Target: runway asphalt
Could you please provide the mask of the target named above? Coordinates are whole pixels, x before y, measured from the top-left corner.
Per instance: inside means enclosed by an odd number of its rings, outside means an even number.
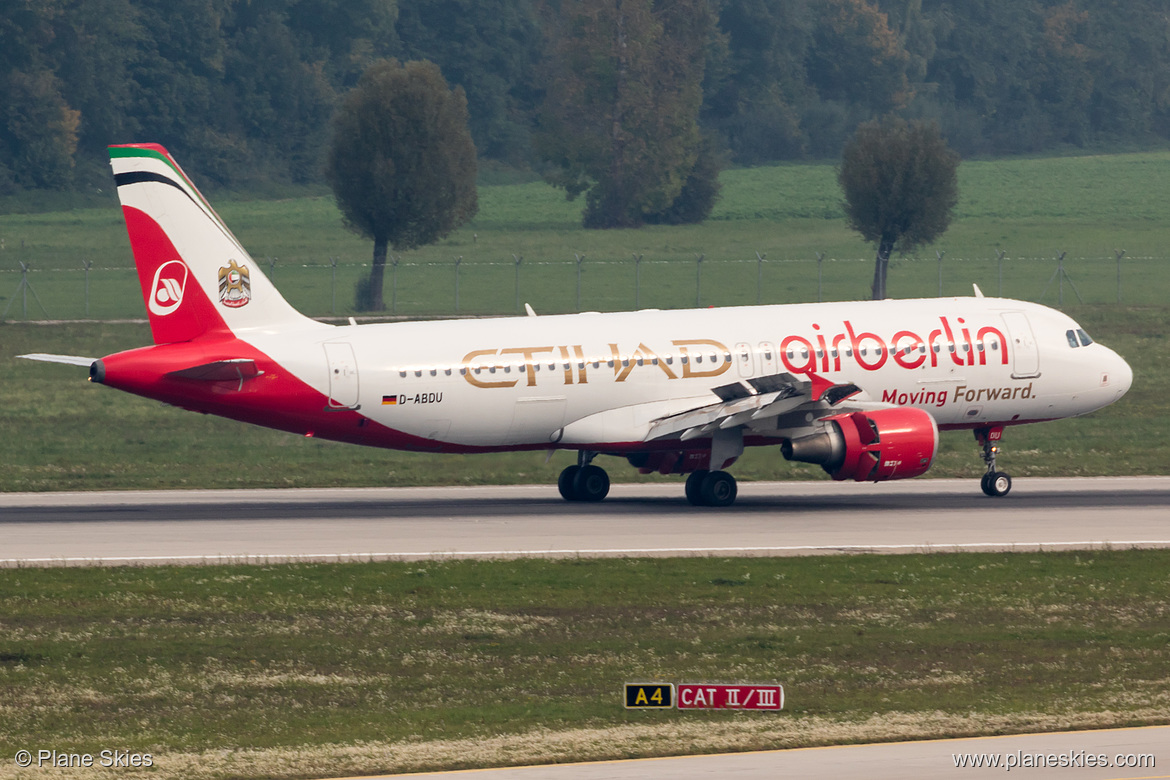
[[[1083,479],[1019,479],[1007,498],[985,498],[973,480],[913,480],[895,483],[742,483],[739,501],[728,509],[692,508],[682,496],[682,484],[615,485],[608,499],[598,504],[564,503],[553,486],[0,494],[0,565],[382,559],[446,557],[737,555],[797,555],[868,551],[886,553],[926,551],[1170,547],[1170,477]]]

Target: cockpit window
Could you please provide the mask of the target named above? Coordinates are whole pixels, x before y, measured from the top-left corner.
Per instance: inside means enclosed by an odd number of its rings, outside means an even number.
[[[1093,341],[1089,335],[1082,329],[1077,329],[1076,333],[1079,337],[1081,345],[1087,346],[1093,343]]]
[[[1071,348],[1077,348],[1079,344],[1077,337],[1077,333],[1071,329],[1066,331],[1066,337]]]

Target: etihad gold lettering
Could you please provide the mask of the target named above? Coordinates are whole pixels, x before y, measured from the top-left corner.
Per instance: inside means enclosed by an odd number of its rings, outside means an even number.
[[[501,349],[498,355],[503,356],[513,354],[518,354],[523,356],[524,360],[525,371],[527,375],[527,386],[531,387],[536,385],[536,361],[534,356],[538,353],[549,353],[553,352],[555,348],[551,345],[546,347],[525,347]]]
[[[526,375],[525,386],[534,387],[541,383],[542,368],[548,368],[546,382],[555,375],[566,385],[589,383],[588,364],[593,363],[595,368],[603,362],[612,367],[615,382],[626,382],[636,370],[657,369],[669,380],[684,378],[708,378],[721,375],[730,368],[729,349],[722,343],[708,338],[672,341],[676,349],[664,357],[642,341],[631,351],[623,351],[617,343],[609,343],[610,356],[608,360],[596,354],[588,356],[583,345],[531,346],[473,350],[465,355],[460,364],[460,373],[470,385],[481,388],[510,388],[519,384],[519,379],[504,379],[497,376],[499,372],[508,373],[517,368]],[[676,357],[682,367],[681,377],[673,367]]]
[[[483,372],[494,373],[498,368],[502,368],[502,364],[497,361],[489,363],[476,363],[478,358],[494,356],[498,353],[494,348],[484,350],[477,350],[467,353],[461,362],[461,372],[466,380],[474,386],[482,388],[510,388],[517,384],[518,380],[505,380],[495,381],[481,377]]]
[[[656,353],[643,343],[640,343],[628,360],[622,360],[623,366],[620,373],[617,372],[616,382],[624,382],[635,368],[648,364],[660,368],[670,380],[678,378],[665,361],[660,359]]]
[[[729,352],[728,348],[720,342],[708,339],[695,339],[693,340],[673,340],[672,344],[679,348],[682,356],[682,378],[714,377],[722,374],[730,368],[731,364],[724,358]],[[704,354],[712,363],[712,369],[701,365]]]
[[[573,345],[573,351],[577,362],[578,372],[578,384],[587,384],[586,361],[583,351],[582,345]]]
[[[569,352],[569,348],[566,346],[557,347],[560,352],[562,360],[564,375],[564,384],[569,385],[573,384],[573,380],[572,367]]]

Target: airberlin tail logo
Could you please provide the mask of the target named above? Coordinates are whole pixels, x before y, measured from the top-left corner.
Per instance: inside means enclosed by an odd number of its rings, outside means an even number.
[[[171,260],[161,265],[155,272],[148,304],[148,308],[151,313],[158,316],[165,316],[174,312],[181,305],[189,273],[185,264],[180,260]]]

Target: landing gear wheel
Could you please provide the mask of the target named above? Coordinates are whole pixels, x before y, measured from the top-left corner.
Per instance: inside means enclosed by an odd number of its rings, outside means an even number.
[[[1012,483],[1011,477],[1006,472],[989,472],[982,477],[981,486],[983,491],[986,495],[994,497],[1001,497],[1007,495],[1010,491]]]
[[[568,501],[575,501],[580,500],[578,497],[574,487],[574,483],[577,476],[581,469],[579,465],[570,465],[563,470],[559,476],[558,481],[558,489],[563,498]]]
[[[729,506],[734,502],[737,495],[737,483],[733,476],[723,471],[712,471],[703,479],[701,493],[704,505],[714,507],[724,507]]]
[[[1011,489],[1012,479],[1007,473],[997,470],[996,459],[999,449],[997,443],[1002,435],[1002,427],[995,428],[978,428],[973,431],[977,442],[982,448],[982,456],[987,468],[981,480],[981,489],[988,497],[1001,497],[1007,495]]]
[[[703,500],[701,492],[703,481],[710,472],[704,469],[702,470],[697,470],[688,475],[685,486],[685,495],[690,504],[697,506],[703,505]]]
[[[610,481],[608,475],[604,469],[592,465],[580,466],[573,480],[573,492],[577,501],[598,502],[605,498],[610,488]]]

